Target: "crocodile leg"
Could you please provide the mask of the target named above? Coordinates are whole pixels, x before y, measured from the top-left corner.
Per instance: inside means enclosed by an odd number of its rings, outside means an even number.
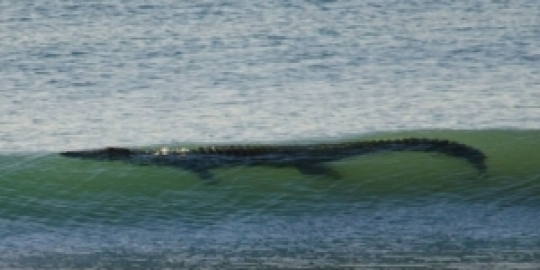
[[[206,183],[211,184],[216,184],[218,183],[218,179],[217,181],[214,176],[209,170],[205,169],[190,169],[189,171],[195,174],[201,179],[205,181]]]
[[[294,165],[297,170],[304,174],[314,176],[326,176],[335,179],[341,179],[342,177],[338,172],[327,166],[323,164],[317,163],[298,163]]]

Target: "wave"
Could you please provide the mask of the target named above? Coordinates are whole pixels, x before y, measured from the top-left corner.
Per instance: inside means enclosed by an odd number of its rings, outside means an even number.
[[[439,130],[435,131],[413,131],[364,135],[346,140],[390,139],[409,137],[420,137],[452,140],[478,149],[486,155],[486,175],[481,175],[465,161],[440,154],[412,152],[390,152],[347,158],[328,164],[343,177],[336,179],[323,176],[307,176],[300,173],[294,168],[250,167],[232,167],[213,170],[219,181],[214,183],[204,182],[192,173],[171,167],[147,166],[137,166],[121,162],[104,162],[66,158],[54,153],[0,154],[0,197],[4,204],[0,212],[3,217],[17,217],[24,216],[51,221],[58,220],[80,222],[95,220],[118,222],[133,219],[176,218],[180,216],[199,219],[248,209],[262,211],[309,211],[310,205],[317,204],[330,211],[339,204],[354,202],[361,203],[397,201],[402,204],[423,202],[432,198],[470,202],[492,202],[504,204],[538,204],[540,196],[540,130],[507,130],[451,131]]]

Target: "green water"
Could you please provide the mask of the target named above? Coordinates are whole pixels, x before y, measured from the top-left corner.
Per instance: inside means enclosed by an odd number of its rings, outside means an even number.
[[[34,153],[1,156],[0,165],[2,169],[0,195],[3,206],[0,210],[2,217],[10,219],[26,218],[39,220],[46,223],[73,223],[98,222],[123,224],[155,219],[184,218],[188,219],[215,218],[239,211],[286,212],[309,211],[313,205],[326,206],[338,203],[359,202],[381,202],[396,201],[404,205],[421,203],[425,200],[435,198],[465,202],[495,202],[503,204],[533,204],[539,202],[540,188],[540,131],[494,131],[422,131],[386,134],[379,134],[347,139],[355,140],[378,138],[423,137],[454,140],[480,149],[487,157],[487,174],[481,175],[467,161],[438,154],[405,152],[372,154],[333,162],[331,166],[342,175],[341,179],[301,175],[295,168],[247,167],[233,167],[214,170],[217,183],[208,183],[185,171],[172,167],[140,166],[119,162],[101,162],[65,158],[55,154]]]

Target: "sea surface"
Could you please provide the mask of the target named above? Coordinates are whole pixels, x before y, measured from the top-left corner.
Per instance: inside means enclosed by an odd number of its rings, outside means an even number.
[[[0,0],[0,268],[232,268],[317,268],[476,269],[540,269],[540,33],[540,4],[534,0],[412,1],[271,0],[267,1],[174,1],[170,0],[36,1]],[[423,137],[453,140],[476,148],[486,154],[487,173],[481,174],[461,159],[431,153],[387,152],[339,160],[328,164],[341,175],[340,179],[302,174],[294,168],[248,167],[224,167],[212,171],[217,181],[211,184],[180,168],[72,159],[57,155],[62,151],[99,148],[109,146],[136,147],[229,144],[307,144],[405,137]]]

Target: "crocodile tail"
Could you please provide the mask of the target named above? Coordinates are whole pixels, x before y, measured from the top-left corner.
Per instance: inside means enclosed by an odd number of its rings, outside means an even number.
[[[458,158],[464,159],[476,168],[480,172],[485,173],[487,169],[485,162],[487,157],[483,152],[478,149],[471,146],[454,141],[448,140],[424,138],[419,138],[411,137],[413,138],[390,139],[378,140],[362,141],[353,143],[351,146],[361,152],[367,153],[383,151],[411,151],[424,152],[439,153]]]

